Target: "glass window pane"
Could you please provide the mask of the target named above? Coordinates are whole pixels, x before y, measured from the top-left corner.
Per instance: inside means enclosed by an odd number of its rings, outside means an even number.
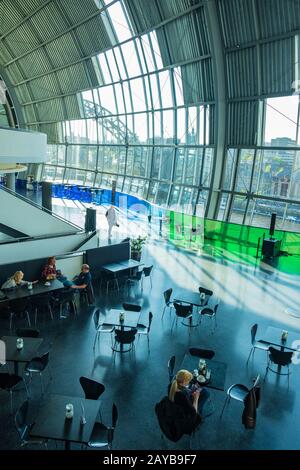
[[[178,201],[179,201],[180,190],[180,186],[172,186],[170,198],[170,208],[174,209],[172,210],[177,210]]]
[[[223,183],[223,188],[226,189],[231,190],[232,188],[235,167],[237,155],[237,149],[228,149],[226,156],[225,171],[225,175]]]
[[[141,78],[137,78],[139,79],[134,79],[130,82],[133,101],[134,111],[136,112],[141,111],[145,111],[147,108],[144,91],[143,82]]]
[[[170,180],[171,178],[173,160],[174,148],[162,147],[161,150],[161,156],[160,175],[160,179],[165,180]]]
[[[51,166],[44,165],[43,170],[43,174],[42,179],[44,180],[48,180],[50,181],[54,179],[55,173],[55,167]]]
[[[160,205],[162,205],[166,204],[169,190],[169,186],[168,184],[160,183],[158,189],[156,200],[156,203]]]
[[[116,82],[120,79],[116,63],[114,54],[112,49],[105,52],[108,64],[109,69],[112,77],[112,81]]]
[[[296,200],[300,200],[300,152],[296,152],[294,163],[292,171],[290,189],[289,193],[289,197]]]
[[[125,15],[122,6],[120,2],[116,2],[107,10],[110,16],[112,22],[119,41],[120,42],[124,41],[132,37],[131,28],[128,18]]]
[[[178,106],[182,106],[184,103],[183,94],[182,79],[181,75],[181,71],[180,67],[178,67],[173,69],[174,84],[175,88],[176,100],[176,105]]]
[[[154,58],[158,69],[159,69],[163,68],[163,64],[161,59],[161,55],[159,46],[156,33],[157,32],[153,31],[150,34],[151,43],[152,45],[152,49],[154,54]]]
[[[112,84],[111,86],[107,86],[99,88],[99,95],[102,109],[102,113],[103,115],[110,114],[116,114],[116,108],[114,92]]]
[[[184,157],[185,149],[179,148],[176,150],[175,166],[174,179],[175,181],[180,183],[182,181],[184,165]]]
[[[287,207],[286,216],[284,222],[284,229],[287,230],[296,232],[300,232],[300,205],[298,204],[288,204]]]
[[[177,142],[180,143],[185,143],[186,139],[186,109],[184,108],[179,108],[181,109],[177,109]]]
[[[108,84],[112,82],[111,74],[110,73],[107,62],[106,58],[105,53],[102,53],[97,56],[98,58],[99,63],[100,67],[100,70],[103,76],[104,82],[106,84]]]
[[[255,226],[269,228],[270,226],[271,214],[276,213],[277,215],[275,229],[283,229],[283,221],[286,205],[286,203],[272,200],[254,199],[255,204],[253,207],[253,214],[252,219],[250,223]]]
[[[255,168],[255,186],[253,186],[253,190],[258,194],[279,197],[286,197],[289,195],[291,180],[292,169],[294,164],[295,152],[287,150],[264,150],[261,155],[258,156]]]
[[[87,126],[88,142],[91,143],[97,143],[98,139],[97,132],[97,121],[94,119],[91,119],[87,120]]]
[[[134,41],[130,41],[123,45],[121,45],[121,49],[123,54],[124,60],[126,67],[128,75],[128,77],[133,77],[141,75],[141,71],[136,51]]]
[[[148,72],[151,72],[157,69],[156,68],[154,61],[153,55],[152,48],[150,44],[149,39],[147,34],[144,35],[140,37],[141,41],[141,42],[144,52]]]
[[[246,208],[247,200],[245,196],[235,195],[237,196],[234,196],[232,207],[231,206],[230,222],[241,224],[242,224]]]
[[[155,109],[163,107],[161,105],[160,95],[158,89],[157,79],[157,75],[155,74],[154,74],[150,76],[151,89],[152,97],[153,108]]]
[[[164,136],[163,142],[168,144],[173,143],[174,137],[174,112],[173,110],[169,110],[167,111],[163,111],[163,138]]]
[[[222,193],[221,200],[219,207],[217,219],[220,220],[225,220],[226,214],[227,205],[229,200],[229,194],[226,193]]]
[[[202,184],[203,186],[208,187],[210,186],[213,158],[213,149],[211,148],[207,148],[205,149],[203,165]]]
[[[145,113],[139,113],[134,115],[134,130],[135,134],[131,133],[129,141],[133,141],[143,143],[147,143],[148,135],[148,123],[149,115]]]
[[[239,163],[235,190],[241,192],[248,192],[250,189],[250,184],[253,165],[254,150],[240,150]]]
[[[287,146],[296,146],[296,141],[297,119],[299,101],[299,97],[297,94],[292,96],[288,96],[276,98],[268,98],[265,103],[266,108],[265,119],[265,132],[264,139],[265,145],[289,147]]]
[[[171,88],[170,73],[169,71],[164,71],[159,73],[159,77],[160,87],[162,98],[162,104],[164,108],[170,108],[174,106],[172,92]]]

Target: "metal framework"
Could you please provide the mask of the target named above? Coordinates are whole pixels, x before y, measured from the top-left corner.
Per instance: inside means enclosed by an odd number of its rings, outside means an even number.
[[[116,178],[118,189],[140,195],[156,203],[167,206],[190,205],[190,211],[196,213],[198,201],[205,202],[208,217],[268,226],[270,212],[277,211],[282,228],[300,230],[300,184],[299,129],[300,107],[294,120],[295,138],[286,141],[286,145],[265,143],[269,98],[291,96],[295,91],[292,87],[300,77],[299,57],[300,0],[112,0],[74,0],[4,1],[0,5],[0,72],[7,83],[20,125],[47,133],[49,144],[49,159],[43,170],[44,178],[91,185],[108,186]],[[281,159],[281,167],[276,164]]]

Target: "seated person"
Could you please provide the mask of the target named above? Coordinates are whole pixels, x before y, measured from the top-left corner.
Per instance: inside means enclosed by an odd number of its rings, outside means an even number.
[[[204,388],[197,385],[195,386],[190,386],[190,383],[193,377],[192,373],[186,370],[180,370],[176,375],[176,376],[172,383],[169,387],[169,399],[184,408],[186,414],[191,416],[191,419],[195,422],[195,427],[199,424],[201,420],[201,416],[203,409],[205,403],[209,396],[209,392]]]
[[[23,280],[24,274],[22,271],[18,271],[16,272],[15,272],[13,276],[12,276],[6,281],[4,283],[1,288],[2,289],[11,289],[20,286],[27,285],[31,283],[33,284],[38,282],[37,280],[32,282]]]
[[[64,278],[61,272],[61,271],[56,269],[56,258],[54,257],[49,257],[47,263],[42,272],[42,279],[47,281],[51,280],[56,279],[63,281],[67,278]]]
[[[91,285],[92,279],[91,275],[89,271],[90,270],[89,265],[85,264],[83,264],[81,268],[81,270],[80,274],[76,276],[73,280],[73,284],[69,286],[72,288],[79,289],[85,289]]]

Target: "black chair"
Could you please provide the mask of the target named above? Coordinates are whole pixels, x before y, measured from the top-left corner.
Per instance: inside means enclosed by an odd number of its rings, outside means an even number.
[[[153,267],[153,265],[152,265],[148,267],[144,267],[142,273],[143,271],[144,277],[144,278],[149,277],[150,281],[151,289],[152,287],[152,280],[151,275]],[[143,287],[143,277],[142,279],[142,289]]]
[[[77,314],[77,308],[75,300],[75,295],[76,293],[74,289],[69,289],[65,291],[60,292],[58,298],[59,306],[60,318],[63,318],[63,308],[64,306],[68,306],[73,311],[76,316]]]
[[[143,324],[137,324],[137,329],[138,339],[141,335],[145,335],[147,336],[148,346],[148,351],[149,349],[149,335],[151,327],[153,316],[152,312],[149,312],[148,322],[148,326],[147,326]]]
[[[31,328],[18,328],[16,331],[16,336],[26,338],[24,337],[38,338],[40,333],[41,332],[37,329]]]
[[[93,305],[95,301],[95,298],[93,286],[90,282],[85,289],[80,289],[80,297],[85,299],[87,305]]]
[[[139,305],[130,304],[126,303],[123,303],[122,306],[124,310],[129,311],[140,312],[142,307]]]
[[[252,357],[254,357],[255,349],[259,349],[268,352],[270,345],[269,343],[258,340],[256,340],[256,336],[258,325],[256,324],[254,324],[251,329],[251,341],[252,347],[249,354],[247,361],[247,365],[248,363],[252,353]]]
[[[127,281],[128,287],[130,290],[130,286],[142,283],[142,280],[143,270],[139,271],[138,271],[133,275],[129,277],[128,277]]]
[[[87,399],[98,400],[100,396],[104,393],[105,389],[104,385],[94,380],[84,376],[81,376],[79,380],[82,388],[85,394],[85,398]],[[102,420],[100,408],[99,409],[99,415],[101,419]]]
[[[197,348],[189,348],[189,353],[190,355],[205,359],[211,359],[214,357],[215,353],[214,351],[205,349]]]
[[[108,294],[109,287],[111,286],[117,288],[118,292],[120,290],[119,285],[118,278],[114,274],[104,271],[101,273],[100,282],[100,290],[102,287],[102,283],[105,283],[106,285],[106,294]]]
[[[114,432],[117,424],[118,418],[118,411],[117,406],[113,403],[112,410],[112,421],[111,426],[107,426],[102,423],[96,422],[93,428],[92,434],[89,443],[88,441],[88,446],[92,448],[98,448],[107,447],[108,449],[112,449],[112,445],[114,436]]]
[[[226,406],[229,405],[231,399],[233,399],[244,403],[247,396],[251,389],[255,389],[258,386],[260,378],[260,375],[257,375],[257,376],[254,380],[253,386],[250,389],[246,386],[242,384],[234,384],[229,387],[227,391],[227,395],[222,410],[220,417],[220,420],[222,417]]]
[[[188,303],[176,301],[177,302],[174,302],[175,315],[171,329],[173,329],[173,327],[176,320],[176,326],[179,318],[189,319],[189,324],[182,322],[185,326],[192,326],[193,305]]]
[[[211,319],[212,320],[214,320],[214,328],[212,328],[212,331],[213,333],[217,326],[217,323],[216,316],[219,304],[218,301],[213,308],[208,307],[204,307],[199,310],[200,318],[200,323],[201,325],[202,318],[205,316]]]
[[[207,296],[211,297],[213,295],[213,291],[210,290],[200,286],[198,289],[200,294],[203,293]]]
[[[44,445],[47,450],[47,440],[43,439],[33,438],[29,436],[30,431],[34,423],[28,425],[27,420],[29,402],[25,401],[18,410],[15,415],[15,425],[21,440],[21,447],[29,445]]]
[[[36,296],[32,299],[31,303],[33,310],[35,313],[35,326],[37,323],[37,314],[43,312],[49,312],[50,314],[51,319],[53,320],[53,314],[50,302],[51,298],[50,293],[46,295]]]
[[[29,303],[28,298],[22,298],[20,299],[16,299],[9,302],[10,318],[10,323],[9,327],[11,331],[12,327],[12,321],[15,316],[19,317],[23,314],[26,314],[27,322],[28,322],[28,326],[31,327],[31,323],[29,313]]]
[[[81,376],[79,380],[82,388],[85,394],[85,398],[88,399],[96,400],[103,394],[105,390],[105,386],[102,384],[94,380],[84,376]]]
[[[170,288],[163,293],[165,305],[163,310],[162,317],[163,319],[165,312],[167,306],[170,310],[169,310],[171,313],[171,309],[174,307],[173,302],[170,300],[172,295],[173,290],[174,289]]]
[[[288,379],[288,386],[289,388],[289,384],[290,368],[289,367],[292,361],[292,357],[294,353],[293,351],[282,351],[270,346],[269,349],[269,358],[265,373],[264,380],[265,381],[267,374],[269,370],[277,374],[278,375],[286,375]],[[278,370],[275,370],[270,367],[270,363],[278,366]],[[281,372],[281,367],[287,367],[287,373],[285,373]]]
[[[169,379],[169,383],[171,383],[173,381],[174,375],[175,361],[176,359],[174,354],[169,360],[167,365],[168,369]]]
[[[95,337],[94,342],[93,349],[95,349],[97,338],[99,339],[101,333],[110,333],[110,334],[114,331],[114,327],[113,325],[109,325],[101,324],[100,321],[100,317],[101,313],[99,309],[96,309],[94,312],[93,316],[93,320],[95,328]],[[111,342],[112,340],[112,335],[111,337]]]
[[[34,357],[31,361],[27,363],[24,369],[25,374],[29,374],[32,379],[32,374],[39,374],[40,378],[41,386],[41,390],[42,394],[44,393],[44,389],[42,375],[44,371],[47,367],[48,366],[50,378],[51,381],[52,377],[51,370],[49,363],[49,358],[50,350],[48,350],[40,356],[36,357]]]
[[[0,376],[0,389],[3,390],[8,391],[10,394],[10,402],[11,414],[13,414],[13,393],[14,389],[19,383],[23,381],[24,382],[27,396],[28,398],[28,391],[27,386],[25,380],[21,377],[17,375],[13,374],[5,373],[1,373]]]
[[[112,348],[114,352],[118,352],[123,353],[128,352],[135,349],[134,344],[137,332],[137,328],[133,328],[129,330],[117,329],[115,329],[115,340],[114,344]],[[124,349],[123,345],[129,345],[129,348]],[[119,344],[121,349],[117,349],[117,344]]]

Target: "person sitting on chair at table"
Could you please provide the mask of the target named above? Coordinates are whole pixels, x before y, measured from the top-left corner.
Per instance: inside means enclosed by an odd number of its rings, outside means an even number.
[[[61,281],[65,281],[66,279],[62,274],[60,270],[57,270],[56,265],[56,258],[53,256],[48,258],[47,263],[44,268],[42,272],[42,278],[47,281],[57,279]]]
[[[199,386],[194,386],[190,387],[190,383],[193,378],[192,373],[187,370],[181,369],[183,370],[178,371],[172,383],[169,387],[169,399],[175,403],[183,408],[186,414],[191,416],[195,423],[196,426],[201,420],[201,415],[203,411],[203,407],[209,396],[209,392],[206,389]]]
[[[76,289],[85,289],[91,285],[92,279],[91,275],[89,271],[90,269],[88,264],[83,264],[81,268],[81,271],[79,275],[75,276],[74,280],[73,278],[73,284],[69,287]]]
[[[1,289],[11,289],[20,286],[22,286],[30,284],[34,284],[38,282],[38,280],[32,282],[30,281],[26,281],[23,279],[24,275],[25,274],[21,271],[16,271],[18,272],[15,272],[13,276],[12,276],[6,281],[4,283],[1,287]]]

